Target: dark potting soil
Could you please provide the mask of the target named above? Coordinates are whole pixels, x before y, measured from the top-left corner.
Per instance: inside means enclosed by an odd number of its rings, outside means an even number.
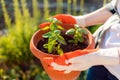
[[[62,35],[64,38],[67,44],[68,45],[65,45],[61,44],[61,49],[62,49],[64,53],[77,50],[80,49],[81,49],[81,50],[86,48],[87,47],[89,43],[88,42],[87,36],[84,36],[85,41],[81,43],[79,42],[77,45],[73,43],[70,43],[69,40],[72,40],[72,37],[66,35]],[[46,53],[48,53],[47,49],[42,46],[48,42],[48,39],[46,38],[44,38],[40,40],[37,45],[37,48],[42,51]],[[57,54],[57,51],[54,50],[52,53],[53,54]]]

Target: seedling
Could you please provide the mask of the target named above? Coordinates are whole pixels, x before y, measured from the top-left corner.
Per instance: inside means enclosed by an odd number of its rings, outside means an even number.
[[[63,54],[63,50],[61,49],[61,45],[67,45],[67,43],[64,38],[61,34],[62,30],[63,30],[65,29],[58,24],[62,23],[55,18],[51,18],[48,20],[50,23],[50,25],[45,27],[46,28],[41,29],[44,30],[49,29],[49,32],[46,33],[42,35],[44,37],[42,38],[47,38],[48,40],[48,42],[42,46],[48,50],[48,54],[49,53],[57,52],[60,56],[61,55]],[[74,25],[75,28],[72,28],[66,31],[65,34],[66,35],[72,35],[72,38],[74,39],[70,40],[69,41],[69,42],[74,43],[76,46],[78,43],[79,42],[84,42],[84,36],[83,38],[84,34],[88,34],[88,33],[85,29],[81,28],[77,25]]]
[[[44,29],[43,27],[43,30],[50,29],[50,31],[44,34],[43,35],[44,38],[48,38],[48,43],[44,44],[43,47],[49,50],[47,51],[50,53],[51,53],[55,51],[56,50],[59,55],[62,55],[63,53],[62,49],[60,47],[61,44],[66,45],[66,41],[64,39],[60,34],[61,34],[61,30],[60,29],[64,30],[63,29],[65,28],[62,28],[59,24],[60,22],[55,18],[50,18],[49,21],[51,24],[50,25],[45,27]]]
[[[88,34],[88,32],[84,29],[79,27],[79,25],[74,25],[75,28],[72,28],[66,31],[66,35],[72,35],[73,36],[73,40],[69,40],[69,42],[72,42],[77,45],[79,41],[80,42],[84,42],[84,36],[83,38],[84,34]]]

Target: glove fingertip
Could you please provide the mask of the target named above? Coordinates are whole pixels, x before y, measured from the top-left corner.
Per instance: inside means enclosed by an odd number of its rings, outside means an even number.
[[[65,63],[67,64],[71,63],[67,60],[65,60]]]

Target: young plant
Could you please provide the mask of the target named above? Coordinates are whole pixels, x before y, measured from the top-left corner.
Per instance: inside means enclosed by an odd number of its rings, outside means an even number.
[[[45,27],[45,28],[42,29],[44,30],[49,29],[50,31],[44,34],[43,33],[43,38],[48,38],[48,43],[44,44],[43,47],[47,49],[48,49],[48,53],[53,53],[51,52],[57,51],[58,54],[61,55],[63,54],[63,52],[61,48],[60,47],[61,44],[66,45],[66,41],[64,39],[61,35],[61,30],[59,29],[65,29],[63,28],[59,25],[60,22],[55,18],[50,18],[49,21],[51,24],[50,25]]]
[[[73,35],[73,40],[69,40],[69,42],[72,42],[76,44],[77,46],[78,42],[84,42],[84,39],[83,34],[88,34],[88,32],[84,29],[79,27],[79,25],[74,25],[75,28],[70,28],[72,29],[67,30],[65,34],[68,35]]]

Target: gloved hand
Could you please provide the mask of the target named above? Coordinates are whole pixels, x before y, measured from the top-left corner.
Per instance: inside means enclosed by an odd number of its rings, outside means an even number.
[[[52,17],[55,18],[61,21],[63,25],[72,25],[77,24],[82,27],[85,27],[86,26],[85,23],[84,17],[80,16],[74,16],[67,14],[59,14]],[[44,28],[45,26],[49,26],[50,24],[50,22],[45,22],[39,25],[40,28]]]
[[[116,48],[110,48],[106,49],[99,49],[98,51],[87,54],[80,56],[75,57],[65,61],[67,62],[66,63],[71,65],[64,66],[66,65],[62,66],[64,65],[60,65],[58,64],[53,62],[52,64],[51,62],[51,66],[53,67],[53,69],[60,71],[65,71],[65,73],[68,73],[72,71],[82,71],[87,69],[91,67],[91,66],[100,65],[115,65],[119,64],[119,56],[118,49]]]
[[[55,63],[60,65],[64,65],[65,66],[66,65],[67,66],[70,64],[65,62],[66,61],[72,58],[83,55],[88,54],[92,52],[94,52],[98,50],[99,49],[85,49],[83,50],[78,50],[70,52],[64,54],[59,56],[49,57],[44,57],[43,60],[49,65],[51,65],[53,63]],[[49,70],[50,69],[52,68],[49,66]]]

